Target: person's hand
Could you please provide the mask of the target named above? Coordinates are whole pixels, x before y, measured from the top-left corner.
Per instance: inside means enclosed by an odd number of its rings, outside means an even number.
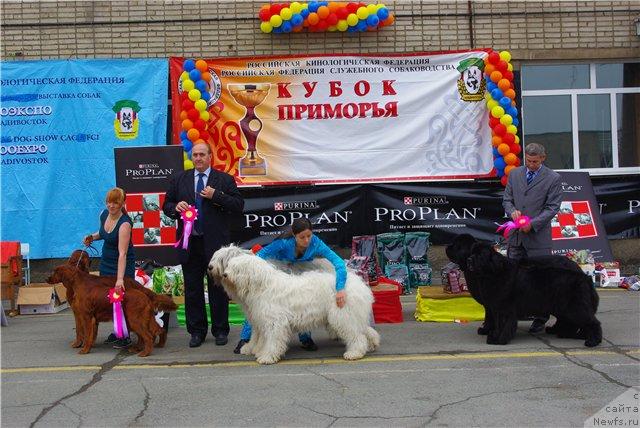
[[[188,203],[184,201],[181,201],[176,205],[175,210],[180,213],[181,213],[187,210],[189,206],[189,204]]]
[[[209,186],[206,186],[200,193],[200,195],[204,198],[211,199],[213,196],[215,192],[215,189]]]
[[[520,230],[524,233],[528,233],[531,229],[531,224],[527,224],[527,225],[520,227]]]
[[[117,279],[115,285],[116,292],[120,293],[124,292],[124,283],[123,279]]]
[[[88,246],[92,243],[94,239],[92,234],[88,234],[90,235],[85,236],[83,240],[83,244],[86,246]]]
[[[336,293],[336,303],[339,308],[340,308],[344,307],[346,300],[346,292],[344,291],[340,291]]]
[[[523,215],[522,214],[519,210],[518,210],[516,210],[512,212],[511,216],[512,220],[516,220]]]

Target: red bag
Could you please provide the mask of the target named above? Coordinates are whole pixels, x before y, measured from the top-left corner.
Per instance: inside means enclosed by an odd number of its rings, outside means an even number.
[[[375,323],[403,323],[402,306],[399,299],[403,289],[401,284],[384,277],[379,277],[378,285],[371,287],[374,296],[373,311]]]
[[[2,241],[0,245],[1,264],[4,265],[10,264],[10,267],[13,274],[16,277],[19,273],[18,257],[20,254],[20,242],[14,241]]]

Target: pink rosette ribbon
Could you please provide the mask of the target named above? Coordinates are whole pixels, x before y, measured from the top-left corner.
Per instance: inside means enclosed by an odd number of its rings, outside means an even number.
[[[113,315],[114,333],[118,339],[124,338],[129,336],[125,317],[124,316],[121,303],[122,303],[124,296],[124,291],[118,292],[114,287],[109,290],[108,296],[109,300],[113,307]]]
[[[182,241],[182,249],[188,249],[189,238],[193,230],[195,221],[198,217],[198,211],[196,207],[190,205],[186,210],[181,213],[181,218],[184,224],[182,237],[174,244],[174,248],[180,246],[180,242]]]
[[[531,219],[527,216],[520,216],[514,221],[510,221],[500,225],[496,231],[496,233],[503,231],[503,235],[506,239],[512,230],[521,228],[530,224]]]

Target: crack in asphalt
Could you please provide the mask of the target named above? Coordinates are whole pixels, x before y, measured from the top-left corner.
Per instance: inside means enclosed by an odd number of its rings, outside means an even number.
[[[69,406],[64,405],[63,401],[83,393],[102,379],[103,375],[110,371],[114,367],[122,362],[126,357],[130,355],[125,349],[117,354],[113,359],[101,365],[99,371],[94,374],[91,380],[76,391],[69,394],[57,400],[47,407],[43,409],[33,422],[29,426],[32,428],[45,416],[53,409],[59,405],[63,405],[69,410]]]
[[[436,414],[441,410],[446,407],[456,405],[462,403],[467,402],[472,399],[484,397],[497,394],[514,393],[524,392],[526,391],[544,389],[561,389],[562,386],[543,386],[535,387],[519,389],[502,391],[496,391],[467,397],[467,398],[460,400],[443,404],[436,408],[429,416],[428,414],[429,419],[422,426],[427,426],[432,422],[437,419]]]
[[[64,403],[60,403],[61,405],[67,409],[78,418],[78,424],[77,426],[78,428],[82,426],[83,422],[82,416],[78,413],[76,412],[70,407]]]
[[[143,409],[138,413],[134,419],[134,424],[137,424],[139,421],[144,415],[144,414],[148,409],[149,402],[150,400],[150,396],[149,392],[144,384],[142,380],[140,380],[140,383],[145,393],[145,397],[143,403]]]
[[[345,395],[344,394],[348,388],[348,386],[347,386],[335,379],[330,377],[327,375],[314,371],[307,367],[307,371],[328,381],[337,384],[341,389],[341,395]]]
[[[623,350],[620,346],[615,344],[609,340],[603,337],[603,341],[607,342],[614,351],[619,354],[635,361],[636,361],[640,362],[640,358],[633,357]]]
[[[351,419],[355,420],[360,419],[372,419],[391,420],[398,419],[419,418],[427,416],[425,415],[418,415],[396,416],[381,416],[377,415],[373,416],[368,415],[358,416],[338,416],[316,410],[300,404],[297,404],[298,407],[303,408],[313,413],[331,418],[334,420],[326,427],[328,428],[334,425],[338,420],[343,419]]]
[[[595,368],[594,365],[585,362],[579,359],[578,357],[569,355],[567,350],[556,346],[552,345],[549,340],[541,336],[537,335],[535,337],[546,345],[551,349],[559,353],[567,360],[575,365],[586,369],[598,374],[610,383],[612,383],[625,388],[629,388],[632,386],[623,383],[613,378],[606,373],[602,371]],[[621,355],[627,355],[622,353],[621,353]]]

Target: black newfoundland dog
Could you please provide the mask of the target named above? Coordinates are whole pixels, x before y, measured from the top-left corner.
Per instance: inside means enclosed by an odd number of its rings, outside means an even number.
[[[602,331],[600,323],[595,316],[599,302],[599,298],[590,278],[572,261],[562,256],[533,257],[517,261],[509,259],[496,252],[490,244],[478,242],[470,235],[458,235],[446,249],[447,256],[461,267],[465,274],[470,293],[481,304],[485,307],[486,316],[484,325],[479,329],[478,334],[487,334],[487,344],[508,344],[515,335],[518,319],[533,316],[554,315],[557,319],[556,325],[546,328],[547,333],[552,333],[564,338],[579,338],[585,340],[585,346],[592,347],[601,343]]]

